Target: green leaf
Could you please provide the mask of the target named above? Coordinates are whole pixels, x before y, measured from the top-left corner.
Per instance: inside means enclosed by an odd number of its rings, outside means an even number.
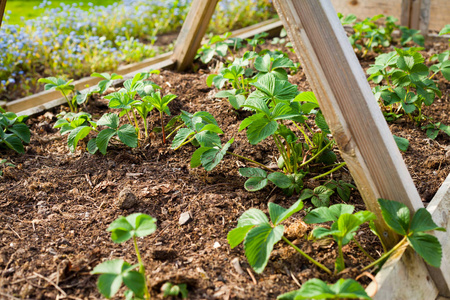
[[[273,172],[268,175],[267,178],[278,187],[284,189],[289,187],[292,183],[291,179],[286,175],[280,172]]]
[[[246,226],[238,227],[232,230],[228,233],[227,238],[229,244],[231,248],[232,249],[239,245],[245,238],[247,234],[255,225],[248,225]]]
[[[253,121],[249,126],[248,130],[247,131],[247,136],[250,143],[250,144],[255,145],[257,144],[266,138],[275,133],[278,127],[278,123],[275,121],[271,121],[267,119],[260,119]]]
[[[317,207],[324,206],[328,206],[329,204],[331,195],[334,193],[333,191],[324,186],[320,186],[314,189],[314,195],[311,200],[312,204]]]
[[[302,200],[299,200],[293,204],[289,209],[286,209],[272,202],[269,202],[268,206],[270,217],[271,220],[274,225],[275,226],[279,224],[287,219],[295,213],[299,211],[303,208],[303,204]]]
[[[207,78],[206,83],[208,87],[211,87],[213,83],[214,78],[219,75],[215,74],[210,74]]]
[[[156,219],[148,215],[141,213],[135,213],[126,217],[126,219],[132,227],[134,230],[133,234],[137,237],[143,237],[151,234],[156,231]]]
[[[395,141],[398,147],[401,151],[406,152],[409,146],[409,140],[405,138],[399,137],[395,135],[393,135]]]
[[[17,123],[12,126],[8,128],[8,132],[9,131],[15,134],[24,142],[28,144],[30,141],[30,135],[31,137],[30,131],[27,125],[23,123]]]
[[[261,72],[270,72],[271,66],[271,61],[269,53],[263,56],[263,57],[259,56],[255,59],[254,68]]]
[[[442,256],[442,248],[440,243],[438,239],[434,236],[421,232],[414,232],[413,234],[407,237],[409,243],[414,250],[430,265],[436,267],[440,267]]]
[[[380,205],[382,211],[382,215],[387,225],[397,233],[404,236],[408,233],[410,222],[410,212],[408,208],[403,204],[399,202],[383,199],[379,198],[378,202]]]
[[[100,293],[108,299],[112,297],[117,293],[120,288],[122,284],[122,277],[114,274],[102,274],[99,278],[97,284],[98,289]]]
[[[96,153],[98,149],[96,141],[96,138],[94,138],[90,140],[89,141],[87,145],[87,149],[90,154],[94,154]]]
[[[299,200],[305,200],[310,198],[314,195],[314,191],[310,189],[304,189],[301,194]]]
[[[195,131],[189,128],[182,128],[180,129],[179,129],[172,142],[171,148],[174,149],[178,148],[179,147],[191,136],[195,134]]]
[[[111,239],[116,243],[121,243],[126,241],[133,237],[134,231],[133,233],[134,228],[133,227],[128,221],[125,217],[121,216],[112,222],[107,229],[107,231],[111,231]]]
[[[146,284],[144,275],[141,273],[137,271],[129,271],[124,274],[122,279],[124,284],[138,297],[143,297],[145,289],[145,284]]]
[[[257,191],[263,189],[268,183],[268,179],[264,177],[251,177],[245,182],[244,186],[247,191]]]
[[[409,229],[410,233],[419,232],[421,232],[433,230],[445,231],[445,228],[440,227],[437,225],[435,223],[432,219],[431,215],[425,208],[421,208],[416,211],[416,212],[413,217]]]
[[[97,125],[100,126],[107,126],[111,128],[116,130],[118,128],[119,124],[119,118],[116,114],[112,113],[106,113],[97,121]]]
[[[261,169],[257,168],[240,168],[239,171],[240,174],[245,177],[267,177],[267,172]]]
[[[244,212],[238,220],[238,227],[249,226],[249,225],[256,226],[263,224],[269,224],[269,220],[265,214],[260,210],[258,209],[252,208]]]
[[[135,128],[131,125],[130,124],[126,124],[121,126],[117,132],[117,134],[120,140],[126,145],[133,148],[137,147],[138,143],[138,139]]]
[[[69,150],[73,153],[76,149],[77,145],[79,141],[80,140],[84,138],[89,134],[92,129],[91,127],[87,126],[80,126],[71,131],[68,137],[67,144],[68,142]]]
[[[274,228],[271,227],[270,224],[262,224],[253,228],[248,232],[244,242],[244,246],[245,254],[247,258],[249,263],[257,274],[262,273],[262,272],[267,264],[270,255],[273,249],[273,246],[279,241],[280,241],[283,235],[284,229],[283,225],[279,225]]]
[[[105,155],[106,154],[106,150],[110,139],[115,135],[117,134],[116,130],[109,128],[102,130],[97,136],[96,140],[97,146],[100,152]]]
[[[21,154],[24,153],[24,148],[21,140],[17,137],[13,135],[11,135],[7,137],[2,141],[6,144],[6,146],[9,148]]]
[[[330,221],[337,221],[340,216],[344,214],[349,214],[353,213],[354,209],[354,205],[342,204],[336,204],[329,207],[321,207],[314,209],[306,215],[305,219],[305,223],[309,224],[318,223],[322,223]]]
[[[349,214],[344,214],[339,217],[339,218],[337,222],[337,229],[339,230],[339,234],[334,234],[337,235],[342,241],[342,245],[346,245],[352,239],[354,235],[356,230],[358,230],[360,225],[361,225],[361,220],[357,217],[355,215]]]
[[[193,154],[191,158],[190,165],[191,168],[195,168],[201,165],[201,155],[205,152],[213,148],[211,147],[207,147],[201,146],[203,147],[198,148]]]
[[[202,147],[214,147],[221,146],[221,142],[220,138],[217,133],[208,131],[202,131],[202,132],[195,134],[195,138],[199,143]]]

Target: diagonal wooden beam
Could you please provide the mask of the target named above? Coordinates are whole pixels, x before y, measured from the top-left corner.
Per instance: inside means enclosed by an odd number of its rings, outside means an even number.
[[[176,62],[176,67],[178,71],[184,70],[192,63],[203,38],[215,9],[218,0],[194,0],[191,5],[189,12],[185,20],[175,45],[173,58]]]
[[[2,23],[3,18],[6,5],[6,1],[8,0],[0,0],[0,28]]]
[[[413,213],[423,206],[422,202],[391,133],[367,81],[366,76],[349,42],[330,0],[274,0],[275,6],[298,55],[310,83],[318,99],[325,117],[335,139],[368,209],[377,215],[376,225],[382,236],[383,241],[389,248],[397,244],[397,238],[383,221],[377,198],[383,198],[403,202]],[[446,288],[449,270],[447,260],[443,260],[444,264],[431,275],[441,293],[446,293]]]
[[[399,201],[407,205],[412,212],[424,206],[422,202],[386,122],[370,88],[364,73],[333,7],[329,0],[275,0],[275,6],[298,55],[310,83],[318,99],[322,110],[335,139],[363,198],[368,209],[377,215],[377,227],[383,235],[383,242],[390,247],[396,244],[397,238],[382,220],[381,211],[377,202],[377,198],[382,198]]]

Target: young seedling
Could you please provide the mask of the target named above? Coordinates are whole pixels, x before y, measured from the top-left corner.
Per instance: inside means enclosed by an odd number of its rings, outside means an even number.
[[[382,213],[383,218],[387,225],[395,232],[403,237],[401,241],[377,260],[365,267],[363,270],[366,270],[381,264],[392,255],[396,253],[400,255],[405,251],[408,245],[412,247],[428,264],[434,267],[440,267],[442,256],[442,246],[436,237],[424,232],[433,230],[446,231],[445,229],[436,225],[432,219],[431,214],[424,208],[419,208],[412,217],[408,208],[403,204],[399,202],[379,198],[378,200]]]
[[[232,249],[239,245],[242,241],[244,244],[244,251],[249,263],[256,273],[262,273],[267,264],[274,245],[282,239],[308,260],[326,272],[331,275],[331,271],[326,267],[309,256],[304,252],[293,244],[283,235],[284,231],[284,227],[281,223],[303,208],[303,202],[299,200],[288,209],[286,209],[272,202],[268,203],[268,207],[270,218],[270,222],[267,217],[261,210],[253,208],[248,210],[242,214],[238,221],[237,227],[229,232],[227,238],[229,244]]]
[[[4,168],[9,167],[10,167],[14,168],[15,166],[15,165],[7,161],[7,159],[0,159],[0,166],[2,169],[0,169],[0,177],[4,176],[3,175],[3,170]]]
[[[169,282],[165,282],[161,287],[161,291],[163,292],[163,297],[171,297],[169,296],[177,297],[180,293],[183,300],[188,298],[187,284],[173,284]]]
[[[438,135],[441,132],[445,133],[450,136],[450,126],[448,125],[443,124],[440,122],[436,122],[438,123],[432,123],[421,127],[422,129],[426,129],[426,133],[429,138],[435,140]]]
[[[301,200],[311,199],[311,203],[316,207],[325,207],[329,206],[330,200],[331,195],[334,194],[334,191],[326,186],[321,186],[316,187],[314,190],[308,189],[304,189],[301,194],[300,197]]]
[[[52,77],[48,77],[46,78],[42,78],[37,81],[41,83],[45,83],[44,89],[49,90],[54,89],[60,92],[66,100],[69,106],[71,112],[77,112],[77,108],[76,99],[75,95],[70,101],[68,96],[74,91],[75,87],[75,86],[71,84],[73,80],[66,81],[61,78]]]
[[[124,79],[122,78],[124,77],[115,73],[111,74],[107,73],[93,73],[92,72],[91,77],[98,77],[103,79],[98,84],[98,93],[101,95],[110,87],[114,80]]]
[[[149,96],[145,96],[142,100],[149,103],[159,111],[160,115],[162,132],[163,136],[163,142],[165,145],[166,141],[165,129],[164,124],[163,113],[165,113],[170,116],[170,111],[168,107],[168,104],[178,96],[171,94],[166,95],[162,97],[161,96],[160,91],[153,93]]]
[[[367,294],[362,286],[356,281],[352,279],[340,279],[334,284],[328,285],[320,279],[314,278],[304,283],[300,289],[283,294],[277,297],[277,300],[293,300],[316,299],[363,299],[370,300],[371,298]]]
[[[30,131],[28,127],[24,122],[28,119],[27,115],[18,116],[12,112],[7,112],[0,107],[0,147],[5,146],[19,153],[24,153],[24,148],[23,143],[29,143],[31,135]]]
[[[352,214],[355,206],[343,204],[337,204],[329,207],[320,207],[313,210],[305,217],[305,223],[309,224],[316,223],[322,223],[332,221],[334,221],[330,229],[322,227],[316,227],[312,233],[314,237],[320,239],[331,235],[335,240],[338,245],[338,251],[339,255],[335,263],[335,275],[345,269],[345,265],[342,247],[352,241],[363,251],[363,253],[373,260],[355,239],[356,232],[363,223],[373,220],[377,217],[372,212],[366,211],[362,211]]]
[[[134,296],[148,300],[150,297],[146,281],[145,268],[141,258],[137,242],[137,237],[144,237],[153,233],[156,229],[156,220],[150,216],[140,213],[136,213],[125,217],[120,217],[111,223],[107,230],[111,232],[111,239],[116,243],[122,243],[132,239],[139,264],[132,265],[120,259],[106,261],[96,266],[90,274],[102,274],[98,279],[97,286],[101,294],[107,298],[113,297],[118,291],[123,283],[133,294],[130,299]],[[139,267],[138,271],[134,270]]]

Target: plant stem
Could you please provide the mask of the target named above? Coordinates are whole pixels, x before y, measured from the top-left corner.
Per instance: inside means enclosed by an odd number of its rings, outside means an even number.
[[[274,172],[275,171],[271,169],[262,164],[255,161],[251,159],[234,153],[229,151],[226,151],[226,153],[237,157],[241,159],[246,160],[261,167],[262,168],[270,172]]]
[[[332,173],[346,165],[346,162],[343,162],[341,163],[336,167],[331,170],[330,170],[325,173],[324,173],[312,178],[313,180],[317,180],[318,179],[328,175]]]
[[[71,112],[75,112],[75,111],[71,103],[64,92],[64,91],[61,90],[61,92],[65,98],[68,104],[69,104],[69,109],[70,107]]]
[[[311,149],[313,146],[313,144],[305,132],[302,127],[300,127],[297,123],[293,121],[293,123],[297,128],[303,135],[305,139],[305,140],[310,147]]]
[[[291,163],[289,157],[288,157],[285,149],[284,146],[275,133],[273,136],[276,145],[278,149],[284,160],[284,164],[286,168],[288,173],[290,173],[292,172],[291,167]]]
[[[165,130],[164,126],[163,113],[164,112],[160,111],[161,124],[163,137],[163,144],[165,144],[166,143]]]
[[[179,125],[177,128],[176,128],[169,134],[168,134],[166,138],[168,138],[174,133],[180,129],[184,126],[186,125],[184,124]]]
[[[334,141],[330,141],[329,143],[314,155],[308,160],[301,164],[300,167],[301,167],[308,164],[316,158],[326,150],[333,142]]]
[[[139,271],[144,277],[144,287],[145,299],[150,299],[150,295],[147,287],[145,271],[145,266],[143,265],[139,250],[137,243],[137,241],[136,236],[133,236],[133,241],[135,249],[136,254],[138,259],[139,265]]]
[[[177,150],[184,145],[188,144],[189,143],[193,140],[195,139],[195,134],[192,138],[187,141],[186,141],[178,146],[178,147],[173,150]]]
[[[315,260],[308,255],[300,249],[290,242],[287,238],[283,236],[282,239],[288,244],[292,247],[298,252],[312,263],[314,264],[326,272],[330,275],[333,273],[325,266]]]
[[[402,240],[390,250],[384,254],[377,260],[373,262],[367,266],[362,269],[362,271],[365,271],[374,266],[378,264],[389,257],[391,254],[397,250],[406,243],[407,243],[407,236],[404,236]]]
[[[370,254],[366,252],[356,239],[354,236],[352,240],[354,241],[354,242],[358,247],[371,261],[375,261],[375,260]]]
[[[131,109],[135,125],[135,129],[137,133],[138,137],[139,140],[140,138],[140,132],[139,127],[137,121],[136,115],[133,108]]]
[[[336,264],[334,272],[335,276],[338,272],[338,267],[339,265],[339,269],[342,267],[342,270],[339,270],[339,271],[340,273],[344,268],[345,270],[345,265],[343,253],[342,248],[342,240],[340,239],[338,239],[338,249],[339,261],[343,263],[338,265],[337,264]]]

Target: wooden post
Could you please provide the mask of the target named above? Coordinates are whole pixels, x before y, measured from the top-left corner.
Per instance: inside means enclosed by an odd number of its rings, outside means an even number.
[[[215,9],[218,0],[194,0],[191,5],[191,7],[180,32],[175,45],[173,58],[176,62],[177,71],[181,71],[187,68],[192,62],[200,46],[202,39],[206,32],[207,28]]]
[[[6,1],[8,0],[0,0],[0,28],[1,26],[4,14],[4,12],[6,5]]]
[[[373,95],[364,73],[333,7],[330,0],[275,0],[274,4],[298,55],[310,83],[318,99],[325,117],[340,150],[343,159],[345,160],[368,209],[377,215],[376,226],[381,233],[383,241],[388,247],[392,247],[398,239],[383,221],[377,199],[382,198],[403,202],[412,212],[423,207],[420,197],[379,107]],[[442,274],[449,272],[444,264],[440,269],[440,274],[432,273],[433,279],[436,283],[443,281]]]
[[[298,55],[310,83],[318,99],[322,110],[342,155],[355,181],[368,209],[376,214],[377,218],[376,224],[383,237],[383,242],[389,247],[395,246],[398,237],[384,224],[377,199],[382,198],[399,201],[408,206],[411,211],[415,211],[423,206],[422,202],[380,109],[373,95],[364,73],[333,7],[329,0],[275,0],[275,6]]]
[[[431,0],[402,0],[401,26],[406,26],[412,29],[416,29],[420,30],[422,35],[427,36],[429,27],[430,16],[430,12]]]

